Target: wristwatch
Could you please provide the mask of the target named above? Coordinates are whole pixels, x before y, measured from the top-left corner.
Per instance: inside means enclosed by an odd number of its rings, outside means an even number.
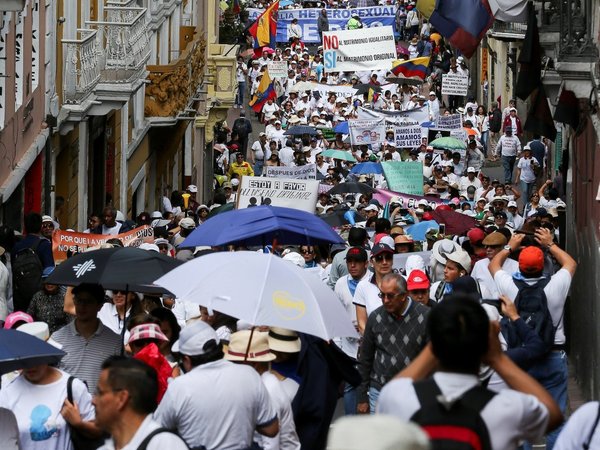
[[[511,249],[510,244],[509,246],[508,244],[504,246],[503,249],[504,250],[508,250],[506,251],[512,252],[512,247]]]

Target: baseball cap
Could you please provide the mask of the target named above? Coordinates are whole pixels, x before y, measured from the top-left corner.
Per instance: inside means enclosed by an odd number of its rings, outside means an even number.
[[[12,313],[7,316],[4,325],[4,329],[13,329],[16,325],[21,323],[19,322],[31,323],[35,320],[28,314],[21,311],[17,311]]]
[[[168,339],[164,333],[160,329],[159,325],[152,323],[144,323],[146,324],[141,324],[134,327],[130,330],[130,336],[127,344],[140,340],[147,339],[156,339],[162,341],[168,342]]]
[[[372,257],[375,257],[383,253],[388,253],[392,254],[394,253],[394,249],[388,245],[386,244],[378,244],[372,247],[371,251]]]
[[[192,193],[197,193],[198,191],[198,189],[196,185],[189,185],[187,188],[188,191]]]
[[[516,202],[514,201],[509,201],[507,206],[508,208],[515,207],[515,208],[518,207]]]
[[[467,233],[467,238],[468,236],[470,242],[475,243],[481,243],[485,238],[486,237],[484,231],[479,228],[471,228]]]
[[[230,182],[225,182],[224,184],[223,182],[223,187],[224,189],[228,188],[232,188],[232,183]]]
[[[447,255],[447,259],[452,261],[460,265],[464,270],[469,271],[471,266],[471,260],[470,256],[466,251],[459,249]]]
[[[500,218],[507,219],[507,214],[503,211],[498,211],[500,212],[496,212],[494,215],[495,218]]]
[[[467,169],[467,173],[475,173],[477,172],[474,167],[468,167]]]
[[[181,331],[179,339],[172,345],[172,351],[184,354],[184,355],[193,356],[203,355],[207,353],[211,347],[206,345],[211,341],[214,341],[217,345],[220,341],[214,329],[204,322],[201,321],[197,321],[189,325],[188,325]]]
[[[187,217],[180,220],[179,225],[181,228],[188,229],[193,229],[197,226],[196,225],[193,219],[188,217]]]
[[[232,186],[238,186],[240,181],[236,178],[232,178],[231,182]]]
[[[43,216],[42,217],[42,223],[47,222],[54,222],[51,216],[45,215]]]
[[[365,262],[368,260],[368,256],[366,251],[364,248],[360,247],[350,247],[346,255],[346,260],[349,260]]]
[[[430,281],[427,276],[423,271],[417,269],[412,271],[411,272],[407,280],[407,286],[408,290],[428,289],[431,285]]]
[[[379,211],[378,207],[377,206],[373,204],[370,204],[364,208],[363,211]]]
[[[158,246],[161,245],[168,245],[169,243],[169,241],[167,239],[163,238],[158,238],[154,240],[154,244]]]
[[[533,246],[528,246],[520,252],[519,259],[518,258],[519,266],[519,270],[523,273],[527,274],[538,273],[543,271],[544,265],[544,256],[543,252],[539,247]]]

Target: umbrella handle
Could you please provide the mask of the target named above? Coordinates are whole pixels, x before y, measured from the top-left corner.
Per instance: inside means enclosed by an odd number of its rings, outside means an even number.
[[[250,349],[253,336],[256,327],[252,325],[250,336],[248,342],[248,343],[244,356],[244,362],[246,362],[249,354],[249,349]]]
[[[123,328],[121,332],[121,355],[119,356],[124,356],[125,352],[125,337],[127,322],[127,313],[128,307],[127,309],[128,295],[128,284],[126,284],[125,295],[125,304],[123,322]],[[118,317],[118,313],[117,311],[117,315]]]

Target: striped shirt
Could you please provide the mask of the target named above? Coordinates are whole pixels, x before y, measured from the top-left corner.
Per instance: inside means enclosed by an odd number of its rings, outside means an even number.
[[[76,320],[75,320],[60,329],[51,336],[51,339],[62,345],[62,350],[68,353],[62,358],[59,368],[65,371],[71,375],[85,382],[89,392],[93,394],[96,388],[96,384],[100,374],[102,364],[109,356],[121,354],[121,341],[120,336],[113,332],[99,321],[99,326],[95,333],[88,339],[79,334],[75,326]]]

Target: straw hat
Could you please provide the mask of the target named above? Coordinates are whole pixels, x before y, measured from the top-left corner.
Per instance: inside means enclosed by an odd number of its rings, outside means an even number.
[[[271,350],[286,353],[296,353],[300,351],[301,347],[301,342],[296,332],[282,328],[276,327],[270,327],[268,334],[268,345]]]
[[[232,361],[267,362],[272,361],[277,357],[270,351],[267,333],[249,330],[243,330],[232,334],[226,354],[225,359]]]

